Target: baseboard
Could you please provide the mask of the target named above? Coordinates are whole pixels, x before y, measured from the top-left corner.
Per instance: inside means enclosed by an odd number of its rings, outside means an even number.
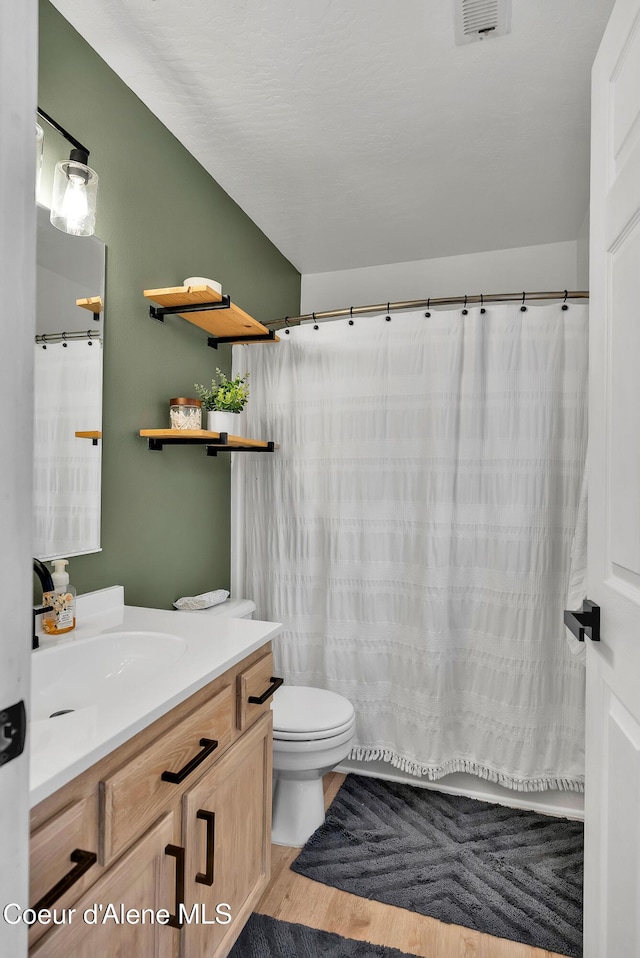
[[[584,794],[575,792],[552,790],[541,792],[516,792],[467,773],[456,773],[448,775],[436,781],[431,781],[399,771],[388,763],[380,760],[368,762],[348,760],[338,765],[335,772],[350,773],[427,788],[450,794],[464,795],[472,798],[516,808],[523,808],[558,817],[563,817],[580,821],[584,821]]]

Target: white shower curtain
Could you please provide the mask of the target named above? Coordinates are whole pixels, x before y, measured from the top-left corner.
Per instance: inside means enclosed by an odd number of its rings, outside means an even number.
[[[33,511],[33,554],[41,559],[99,551],[100,545],[101,463],[101,444],[94,446],[90,440],[75,437],[75,431],[102,430],[102,349],[100,341],[80,340],[35,347],[34,362],[35,369]]]
[[[244,590],[256,600],[259,616],[285,623],[276,645],[276,663],[289,683],[329,688],[352,700],[358,717],[353,758],[384,759],[400,769],[433,779],[462,770],[519,790],[583,789],[584,670],[564,640],[563,609],[586,447],[587,311],[584,306],[488,306],[483,316],[478,309],[405,313],[333,322],[290,329],[276,346],[235,348],[234,368],[252,373],[245,435],[278,441],[277,453],[235,457],[234,471],[244,509]]]

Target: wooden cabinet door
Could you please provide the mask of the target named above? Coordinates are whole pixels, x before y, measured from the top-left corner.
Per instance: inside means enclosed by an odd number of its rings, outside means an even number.
[[[176,902],[176,860],[165,853],[165,848],[173,842],[174,814],[170,812],[162,817],[114,866],[75,903],[75,911],[70,917],[68,924],[58,926],[47,933],[30,951],[30,958],[89,958],[99,956],[114,958],[172,958],[176,951],[177,934],[170,926],[149,921],[149,911],[145,923],[133,923],[133,910],[151,909],[155,913],[163,908],[174,915]],[[110,904],[115,910],[117,920],[110,918],[102,922]],[[128,914],[122,922],[121,905]],[[90,920],[95,913],[96,924]]]
[[[183,798],[183,843],[185,847],[185,903],[182,953],[185,958],[223,958],[228,952],[268,883],[270,864],[272,740],[270,714],[265,714],[234,746]]]

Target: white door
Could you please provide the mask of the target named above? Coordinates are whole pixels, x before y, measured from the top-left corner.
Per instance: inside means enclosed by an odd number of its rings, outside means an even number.
[[[30,609],[32,599],[31,534],[31,470],[32,448],[33,337],[35,330],[35,219],[34,188],[35,164],[35,107],[37,68],[37,0],[0,3],[0,301],[3,305],[0,314],[0,578],[4,599],[0,619],[0,955],[20,958],[27,953],[27,928],[4,921],[1,912],[8,903],[28,904],[28,752],[12,757],[19,747],[21,701],[28,705],[30,665]]]
[[[601,642],[587,640],[587,680],[585,838],[585,958],[640,958],[640,0],[617,0],[594,65],[592,91],[592,127],[590,299],[590,423],[588,596],[601,607]]]

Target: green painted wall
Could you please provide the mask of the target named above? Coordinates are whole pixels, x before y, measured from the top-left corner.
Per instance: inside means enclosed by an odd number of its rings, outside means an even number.
[[[39,105],[91,150],[90,164],[99,174],[97,233],[107,246],[104,370],[102,553],[70,560],[70,579],[80,593],[122,583],[128,604],[168,608],[177,597],[229,586],[230,510],[230,457],[207,458],[202,447],[174,447],[151,453],[137,433],[140,428],[168,427],[168,399],[177,395],[193,395],[193,383],[210,381],[217,365],[228,373],[232,348],[208,349],[204,332],[174,316],[163,325],[150,319],[143,289],[179,285],[186,275],[207,275],[219,280],[236,303],[261,321],[299,313],[300,275],[189,153],[47,1],[41,0]]]

